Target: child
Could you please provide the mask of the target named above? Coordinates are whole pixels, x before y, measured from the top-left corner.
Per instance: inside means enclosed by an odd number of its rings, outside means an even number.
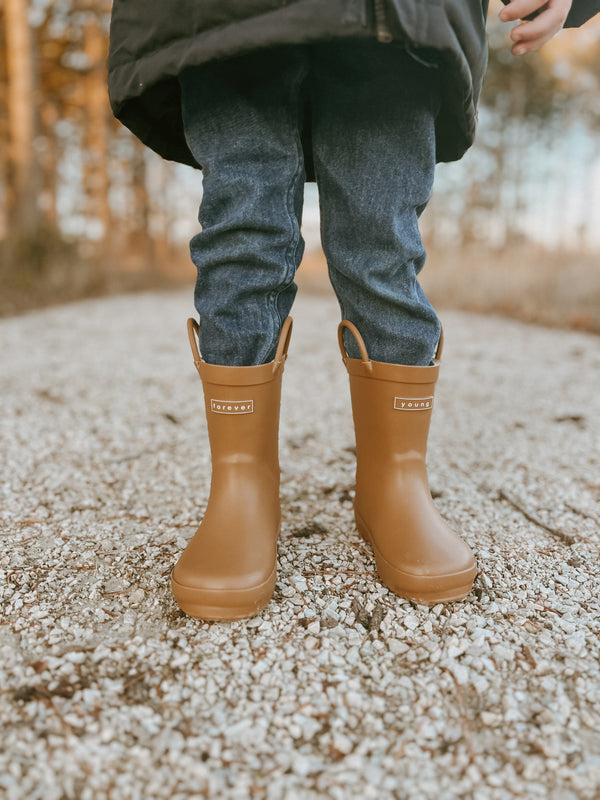
[[[199,213],[202,230],[189,243],[198,273],[194,302],[201,321],[188,326],[195,362],[203,383],[212,460],[211,490],[205,518],[172,572],[172,590],[185,613],[206,620],[242,618],[256,614],[270,601],[276,579],[276,542],[280,524],[278,438],[281,378],[291,331],[290,311],[296,291],[294,276],[304,251],[300,230],[304,181],[316,178],[319,189],[323,247],[342,315],[338,339],[350,381],[357,448],[356,525],[373,546],[379,575],[393,592],[421,603],[461,600],[469,593],[477,568],[469,546],[445,525],[432,503],[425,465],[426,444],[442,345],[440,322],[416,279],[426,260],[417,222],[429,199],[436,161],[458,160],[473,141],[478,97],[487,58],[485,27],[488,0],[314,0],[183,0],[149,5],[141,0],[115,0],[111,25],[109,88],[114,114],[143,141],[166,158],[203,168],[203,197]],[[529,18],[512,30],[515,55],[537,49],[565,25],[579,25],[599,10],[599,0],[514,0],[499,14],[505,22]]]

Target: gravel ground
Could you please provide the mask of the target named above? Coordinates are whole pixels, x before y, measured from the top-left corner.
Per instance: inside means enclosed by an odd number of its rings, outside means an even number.
[[[599,594],[600,476],[600,342],[596,337],[463,313],[444,313],[447,346],[432,427],[429,456],[432,491],[443,515],[473,546],[481,568],[472,593],[464,602],[429,609],[400,600],[378,582],[370,553],[352,525],[353,440],[347,379],[335,343],[337,308],[331,296],[297,298],[296,321],[284,382],[281,434],[283,522],[276,593],[268,608],[252,621],[204,624],[182,615],[170,595],[169,572],[202,516],[209,487],[209,462],[200,383],[192,364],[184,326],[192,304],[188,293],[158,293],[85,302],[0,321],[2,405],[0,692],[0,796],[8,800],[258,798],[277,800],[353,797],[415,799],[600,798]]]

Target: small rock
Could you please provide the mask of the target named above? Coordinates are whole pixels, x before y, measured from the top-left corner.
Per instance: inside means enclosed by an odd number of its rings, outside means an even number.
[[[409,650],[409,646],[406,643],[396,639],[390,639],[388,642],[388,646],[391,653],[395,655],[401,655]]]
[[[409,614],[402,620],[403,625],[410,630],[415,630],[419,625],[419,619],[415,615]]]
[[[145,595],[144,589],[138,588],[129,594],[129,599],[130,605],[134,607],[138,605],[143,602]]]
[[[344,755],[349,754],[353,749],[353,743],[348,737],[343,734],[339,733],[335,733],[333,736],[333,740],[332,745],[335,750]]]

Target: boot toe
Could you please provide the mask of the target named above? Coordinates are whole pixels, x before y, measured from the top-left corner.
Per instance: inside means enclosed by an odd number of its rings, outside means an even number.
[[[214,574],[202,575],[195,571],[180,569],[175,566],[171,576],[171,588],[175,599],[182,611],[192,617],[208,621],[233,620],[251,617],[259,613],[268,603],[273,593],[276,580],[276,565],[267,576],[255,574],[234,577],[230,576],[220,578]]]
[[[471,590],[477,571],[476,561],[468,548],[468,558],[458,560],[450,564],[412,564],[394,565],[388,562],[374,546],[377,567],[381,580],[395,593],[405,599],[428,605],[465,599]]]

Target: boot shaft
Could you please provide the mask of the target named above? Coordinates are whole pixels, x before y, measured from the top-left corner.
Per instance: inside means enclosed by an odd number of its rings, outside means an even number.
[[[218,367],[219,374],[214,376],[209,364],[202,368],[206,416],[212,461],[213,465],[220,461],[267,460],[278,468],[278,439],[282,370],[280,369],[273,375],[270,369],[266,371],[259,367],[240,367],[234,368]],[[224,369],[254,371],[254,375],[243,374],[239,376],[231,374],[226,376],[231,382],[225,384],[223,373]],[[267,378],[264,382],[258,383],[262,376]]]
[[[270,463],[278,470],[278,447],[279,415],[282,375],[290,338],[292,321],[289,317],[284,323],[275,359],[267,364],[245,367],[232,367],[208,364],[202,360],[198,351],[195,335],[197,327],[194,321],[190,320],[188,330],[196,368],[202,380],[212,464],[232,462],[257,461]]]
[[[343,360],[349,375],[358,460],[362,464],[373,464],[408,456],[425,460],[436,383],[439,375],[439,347],[435,362],[430,366],[409,366],[373,361],[369,358],[362,338],[353,325],[345,321],[340,327],[339,342]],[[342,327],[348,327],[356,338],[361,352],[361,359],[348,358],[343,347]]]
[[[417,374],[413,382],[397,380],[379,379],[372,374],[368,377],[360,373],[364,368],[360,361],[346,365],[350,374],[350,387],[358,458],[362,461],[372,453],[373,458],[382,461],[410,454],[425,459],[434,398],[435,380],[427,383],[427,375]],[[402,371],[415,369],[424,370],[437,369],[433,367],[398,367]],[[374,374],[380,364],[372,362]]]

